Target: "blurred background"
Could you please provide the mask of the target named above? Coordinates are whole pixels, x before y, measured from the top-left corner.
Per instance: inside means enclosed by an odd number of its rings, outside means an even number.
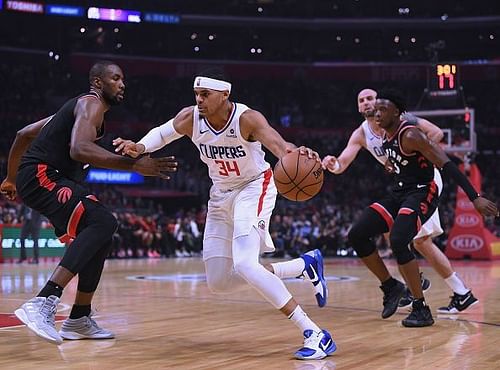
[[[413,1],[321,0],[311,1],[279,0],[205,1],[182,0],[104,1],[0,1],[0,172],[5,177],[9,148],[18,130],[26,125],[54,113],[66,100],[88,89],[88,69],[98,59],[110,59],[122,66],[126,79],[126,97],[124,103],[106,116],[107,134],[99,144],[111,150],[111,140],[118,136],[137,140],[151,128],[172,118],[181,108],[194,104],[192,81],[197,72],[212,66],[222,67],[233,82],[232,100],[244,103],[262,112],[273,126],[289,141],[314,148],[323,156],[340,154],[352,132],[363,120],[357,109],[356,95],[363,88],[395,87],[403,93],[411,111],[437,113],[424,116],[442,128],[446,134],[443,144],[458,163],[476,164],[482,175],[482,192],[492,199],[500,199],[500,128],[498,118],[500,114],[500,5],[491,1]],[[200,256],[210,180],[196,149],[186,137],[161,150],[159,154],[175,155],[180,161],[179,171],[168,181],[93,169],[86,180],[102,202],[113,210],[120,222],[111,258],[160,258]],[[275,257],[296,256],[309,249],[320,248],[325,256],[353,256],[346,237],[351,224],[365,207],[389,190],[390,178],[370,155],[362,152],[349,170],[339,177],[327,173],[322,192],[310,201],[295,204],[279,196],[271,227],[277,250]],[[2,248],[3,259],[8,262],[19,258],[19,225],[24,221],[20,202],[0,201],[0,221],[3,227]],[[445,232],[435,243],[444,250],[448,247],[448,232],[454,224],[456,185],[447,181],[439,209]],[[40,258],[58,258],[63,247],[54,237],[45,221],[40,243]],[[484,226],[496,236],[500,233],[499,219],[486,221]],[[381,253],[389,259],[391,254],[382,238],[378,241]],[[269,154],[267,158],[273,165],[277,160]]]

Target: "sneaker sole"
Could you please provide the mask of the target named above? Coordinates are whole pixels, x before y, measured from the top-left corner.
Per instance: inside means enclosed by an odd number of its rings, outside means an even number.
[[[336,351],[337,347],[335,343],[336,342],[333,342],[331,347],[326,351],[322,351],[323,354],[319,356],[309,356],[311,357],[301,356],[302,355],[296,353],[294,356],[296,359],[301,360],[321,360],[325,358]]]
[[[322,285],[325,295],[322,299],[320,293],[317,293],[316,296],[317,302],[319,307],[323,307],[326,305],[328,298],[329,293],[328,291],[328,287],[325,280],[324,275],[323,258],[321,253],[319,250],[315,250],[314,257],[318,262],[318,276],[320,280],[320,284]]]
[[[18,319],[24,323],[27,327],[29,329],[41,338],[52,344],[54,344],[58,345],[62,343],[62,337],[60,340],[52,338],[45,333],[41,331],[39,331],[35,324],[30,321],[22,308],[15,310],[15,314]]]
[[[403,319],[402,324],[405,327],[424,327],[431,326],[435,323],[434,320],[433,320],[426,322],[405,321],[404,321]]]
[[[114,335],[110,336],[109,335],[103,336],[91,336],[85,335],[75,332],[66,332],[60,331],[59,333],[63,339],[70,340],[94,339],[114,339],[115,337]]]
[[[477,304],[478,302],[479,304],[479,300],[476,300],[476,301],[472,303],[461,311],[455,308],[454,311],[443,310],[441,309],[437,309],[437,312],[443,314],[458,314]]]

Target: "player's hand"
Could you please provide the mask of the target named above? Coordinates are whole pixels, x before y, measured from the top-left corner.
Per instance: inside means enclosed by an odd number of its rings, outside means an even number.
[[[327,170],[333,173],[340,168],[340,164],[335,156],[328,155],[322,159],[322,165],[323,169]]]
[[[319,154],[315,151],[310,148],[303,146],[301,146],[293,150],[295,151],[299,150],[300,155],[307,155],[309,159],[314,159],[318,162],[322,162],[321,161]]]
[[[1,194],[5,196],[7,199],[12,201],[15,200],[17,192],[16,186],[14,182],[8,179],[4,179],[0,186],[0,190]]]
[[[144,145],[140,144],[136,144],[135,142],[118,137],[113,140],[113,145],[116,147],[115,150],[116,153],[120,153],[123,155],[128,155],[133,158],[137,158],[140,155],[144,153],[145,149]]]
[[[395,173],[395,167],[391,161],[387,159],[384,165],[384,169],[390,174]]]
[[[484,216],[488,217],[489,216],[493,216],[498,217],[499,215],[499,211],[496,205],[491,201],[483,197],[477,197],[473,202],[474,208]]]
[[[155,176],[160,177],[164,179],[170,179],[170,177],[164,173],[169,172],[176,172],[178,163],[173,156],[157,158],[152,158],[148,155],[144,156],[136,161],[133,167],[133,171],[135,171],[145,176]]]

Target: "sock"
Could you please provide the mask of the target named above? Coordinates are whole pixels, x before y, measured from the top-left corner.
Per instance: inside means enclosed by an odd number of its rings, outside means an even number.
[[[424,298],[419,298],[421,299],[414,299],[412,305],[413,308],[418,309],[422,308],[426,306],[426,303]]]
[[[469,292],[470,289],[466,288],[463,282],[458,276],[456,272],[453,272],[449,277],[445,279],[446,284],[456,293],[460,295],[463,295]]]
[[[383,282],[382,281],[382,286],[386,288],[390,289],[394,288],[397,284],[397,280],[392,277],[389,278],[389,279]]]
[[[49,280],[39,293],[37,296],[40,297],[48,297],[52,295],[56,296],[60,298],[62,295],[63,291],[63,287],[60,286],[54,282],[50,280]]]
[[[282,279],[285,278],[294,278],[300,276],[304,270],[305,266],[305,262],[303,258],[297,258],[292,260],[284,262],[274,263],[270,264],[273,268],[275,275]]]
[[[321,330],[307,315],[298,304],[297,306],[294,310],[288,317],[302,332],[302,333],[306,330],[310,329],[317,333],[321,332]]]
[[[91,305],[73,305],[70,315],[69,319],[77,319],[85,316],[89,316],[91,312]]]

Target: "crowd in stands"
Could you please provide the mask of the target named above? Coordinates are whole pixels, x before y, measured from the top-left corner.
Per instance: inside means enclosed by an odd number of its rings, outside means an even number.
[[[117,258],[166,257],[200,256],[210,182],[206,170],[199,160],[197,151],[185,137],[164,150],[179,157],[180,167],[178,173],[169,181],[153,179],[145,185],[197,194],[188,207],[179,207],[167,199],[129,197],[113,186],[94,186],[93,190],[102,202],[112,209],[119,222],[111,257]],[[309,249],[320,248],[326,256],[353,255],[345,237],[352,223],[365,207],[388,191],[390,178],[368,153],[362,153],[350,169],[342,176],[327,175],[322,192],[310,201],[302,203],[291,202],[279,197],[270,227],[276,247],[276,256],[296,256]],[[309,82],[299,79],[279,84],[263,81],[245,81],[235,87],[235,100],[242,101],[264,113],[272,124],[290,141],[312,147],[322,155],[339,154],[351,132],[362,120],[357,113],[355,95],[362,85],[348,85],[344,82]],[[3,134],[0,138],[0,174],[4,178],[8,151],[18,129],[51,113],[66,99],[87,89],[85,76],[76,77],[66,70],[56,70],[50,67],[24,63],[0,62],[0,84],[6,87],[1,94],[0,107]],[[110,141],[116,135],[137,139],[152,126],[171,118],[181,107],[193,104],[191,81],[156,78],[133,77],[127,83],[127,102],[110,116],[110,121],[120,123],[111,127],[112,131],[101,144],[110,149]],[[500,154],[496,149],[500,133],[494,125],[500,112],[500,106],[487,96],[483,101],[479,85],[470,89],[473,94],[468,97],[477,110],[476,124],[480,154],[475,158],[484,176],[483,192],[492,199],[500,200],[500,168],[497,164]],[[453,184],[447,184],[440,207],[442,221],[445,231],[452,226],[455,188]],[[19,205],[2,199],[0,203],[0,222],[7,224],[20,222]],[[500,225],[498,220],[487,220],[487,227],[500,236]],[[410,101],[415,102],[421,93],[412,89],[407,93]],[[441,249],[446,245],[447,233],[436,240]],[[382,250],[388,249],[384,239],[380,238],[377,242]],[[274,164],[275,159],[270,156],[269,160]]]

